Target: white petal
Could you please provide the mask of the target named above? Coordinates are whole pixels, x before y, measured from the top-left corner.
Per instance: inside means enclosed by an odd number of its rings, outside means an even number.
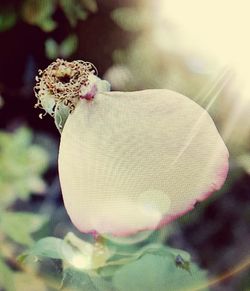
[[[97,94],[92,102],[80,101],[75,110],[68,118],[62,133],[59,157],[59,173],[65,206],[72,221],[82,232],[96,231],[100,233],[108,233],[119,236],[124,236],[146,229],[154,229],[191,209],[196,201],[205,199],[210,193],[220,188],[226,178],[228,167],[228,152],[211,118],[205,110],[188,98],[178,93],[166,90],[147,90],[135,92],[110,92]]]

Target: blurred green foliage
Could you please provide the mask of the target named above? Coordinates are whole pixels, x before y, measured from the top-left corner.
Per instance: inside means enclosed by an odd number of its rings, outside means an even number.
[[[20,200],[27,201],[33,192],[45,192],[45,184],[41,176],[47,168],[49,163],[49,154],[40,146],[32,143],[33,137],[31,130],[25,127],[21,127],[12,133],[1,131],[0,134],[0,286],[4,287],[7,291],[17,290],[15,286],[15,280],[16,272],[9,265],[8,261],[12,261],[12,264],[17,264],[14,258],[17,251],[21,246],[29,246],[33,244],[34,240],[32,234],[41,228],[47,221],[47,218],[43,215],[29,212],[17,211],[14,210],[14,204]],[[20,280],[20,273],[18,277]]]
[[[40,229],[47,220],[45,216],[27,212],[17,212],[3,211],[0,215],[0,228],[10,239],[19,244],[28,246],[35,242],[33,238],[30,234]]]
[[[53,0],[33,1],[35,0],[27,0],[23,2],[23,3],[21,11],[21,15],[23,20],[32,25],[36,25],[38,26],[45,31],[51,31],[56,28],[56,24],[54,20],[52,18],[53,13],[55,9],[56,2]]]
[[[96,0],[74,0],[70,1],[66,0],[59,0],[59,2],[63,10],[71,25],[74,26],[76,25],[78,20],[84,20],[88,17],[88,12],[96,12],[97,10],[97,5],[95,1]]]
[[[58,44],[54,39],[50,38],[46,40],[45,44],[46,54],[47,58],[52,60],[58,58],[63,58],[65,59],[69,57],[76,51],[78,44],[78,40],[77,36],[72,34],[65,38],[61,44]]]
[[[57,23],[53,20],[53,15],[58,6],[62,10],[69,21],[70,25],[75,26],[78,20],[83,20],[87,18],[89,12],[97,12],[97,5],[95,0],[74,0],[70,1],[66,0],[45,0],[41,1],[33,0],[25,0],[20,2],[17,7],[10,1],[7,5],[3,5],[3,7],[0,12],[0,31],[4,31],[9,29],[13,27],[16,23],[17,19],[20,18],[28,24],[35,25],[39,27],[46,32],[49,32],[53,30],[57,27]]]
[[[9,133],[2,131],[0,133],[0,189],[1,193],[0,200],[0,209],[4,209],[13,203],[18,198],[23,200],[27,200],[32,192],[43,192],[45,189],[45,185],[40,175],[44,172],[48,165],[49,158],[47,153],[44,149],[37,145],[32,144],[32,132],[27,128],[21,127],[13,133]]]
[[[3,31],[7,30],[14,26],[16,22],[16,15],[14,11],[9,9],[2,9],[4,10],[0,11],[0,32]]]

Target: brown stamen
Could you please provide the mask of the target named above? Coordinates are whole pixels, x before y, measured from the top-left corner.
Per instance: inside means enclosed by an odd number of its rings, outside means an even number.
[[[34,88],[35,95],[38,99],[37,103],[34,107],[41,107],[41,98],[46,98],[46,95],[51,95],[55,100],[56,105],[61,102],[65,104],[69,107],[71,112],[73,111],[80,97],[80,87],[89,85],[89,78],[90,74],[97,73],[95,67],[90,63],[82,61],[81,60],[69,62],[61,59],[57,59],[56,61],[52,63],[44,70],[39,70],[39,76],[35,78],[37,82]]]

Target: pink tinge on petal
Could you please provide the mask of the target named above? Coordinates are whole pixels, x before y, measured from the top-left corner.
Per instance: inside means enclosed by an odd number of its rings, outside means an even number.
[[[155,229],[159,229],[168,224],[174,221],[180,217],[186,214],[194,209],[197,202],[201,202],[205,200],[216,191],[220,189],[223,185],[227,177],[228,172],[229,168],[229,164],[228,159],[229,155],[227,152],[227,156],[225,158],[225,163],[219,170],[217,175],[217,179],[215,183],[211,185],[210,189],[207,191],[201,194],[202,195],[195,200],[184,210],[180,212],[173,215],[166,215]],[[147,228],[140,231],[153,230],[155,230],[151,228]],[[128,235],[132,235],[130,234],[124,234],[124,236]]]
[[[99,237],[99,234],[96,230],[92,230],[87,232],[81,231],[92,236],[95,240]],[[78,226],[77,228],[79,229]]]
[[[140,229],[126,230],[124,228],[118,231],[111,233],[105,233],[108,235],[119,237],[127,237],[132,236],[140,232],[147,231],[154,231],[159,229],[174,221],[182,216],[186,214],[194,209],[197,202],[201,202],[205,200],[216,191],[220,189],[223,185],[227,177],[228,172],[229,168],[229,164],[228,160],[229,156],[228,152],[227,152],[223,166],[218,170],[216,177],[215,182],[211,184],[210,188],[194,200],[188,207],[181,211],[175,214],[169,215],[167,214],[160,222],[157,226],[149,226],[145,228]],[[82,232],[92,235],[96,240],[100,235],[97,230],[93,229],[83,229],[82,226],[83,224],[80,222],[72,221],[75,226]]]
[[[91,90],[87,93],[85,95],[81,95],[80,98],[81,99],[86,99],[87,101],[91,101],[93,99],[97,92],[97,87],[95,83],[91,88]]]
[[[149,231],[153,231],[159,229],[172,222],[191,211],[195,208],[195,204],[198,202],[201,202],[205,200],[216,191],[220,189],[223,185],[227,177],[228,171],[229,170],[228,153],[225,159],[225,164],[219,169],[216,182],[212,184],[209,190],[201,194],[201,196],[192,202],[187,208],[180,212],[172,215],[166,215],[156,227],[149,227],[142,229],[132,230],[134,231],[128,230],[122,230],[112,234],[113,236],[122,237],[128,237],[137,234],[138,232]],[[98,236],[97,232],[95,230],[91,230],[86,233],[88,233],[94,235],[94,237]],[[83,228],[82,230],[79,228],[82,232],[86,232]]]
[[[209,190],[201,195],[197,200],[199,202],[200,202],[206,199],[214,192],[220,189],[223,185],[227,177],[228,172],[229,168],[228,155],[226,158],[225,166],[224,164],[218,172],[218,179],[215,184],[211,186],[210,190]]]

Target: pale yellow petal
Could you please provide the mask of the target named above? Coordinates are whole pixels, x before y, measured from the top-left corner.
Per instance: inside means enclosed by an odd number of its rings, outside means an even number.
[[[158,226],[166,223],[192,208],[196,201],[205,199],[210,193],[220,188],[226,178],[228,167],[228,152],[211,118],[205,110],[188,98],[178,93],[167,90],[147,90],[134,92],[110,92],[97,94],[92,102],[84,100],[80,101],[75,110],[68,118],[62,133],[59,156],[59,172],[64,202],[69,215],[73,223],[83,232],[95,231],[99,233],[107,233],[123,236],[145,229],[154,229]]]

